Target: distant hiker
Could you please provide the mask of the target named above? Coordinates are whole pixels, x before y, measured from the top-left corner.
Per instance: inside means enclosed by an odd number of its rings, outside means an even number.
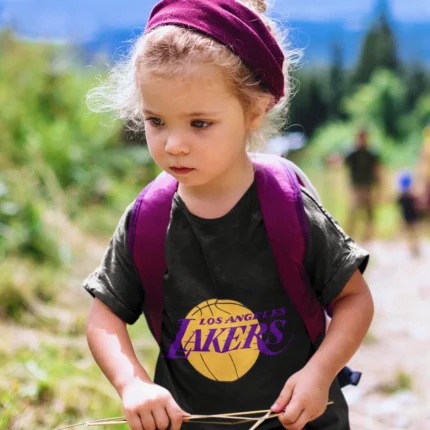
[[[366,221],[364,239],[368,240],[372,238],[374,233],[375,191],[381,182],[381,162],[379,154],[375,151],[369,148],[368,135],[367,130],[363,129],[356,135],[355,147],[345,158],[345,164],[349,172],[351,188],[351,202],[346,226],[346,230],[349,235],[354,236],[356,228],[362,212],[364,212]]]
[[[407,238],[411,252],[413,256],[420,256],[419,237],[419,227],[420,215],[417,196],[413,192],[413,180],[411,172],[402,172],[398,179],[398,183],[399,193],[397,201],[405,228]]]

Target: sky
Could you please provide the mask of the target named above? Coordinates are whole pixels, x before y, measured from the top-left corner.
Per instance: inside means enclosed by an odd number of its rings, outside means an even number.
[[[149,13],[157,0],[0,0],[0,24],[11,26],[27,36],[40,38],[73,39],[88,40],[99,31],[112,28],[143,28]],[[270,0],[273,4],[272,11],[291,21],[297,20],[314,21],[343,21],[348,26],[357,26],[364,25],[379,1],[384,1],[388,2],[394,18],[398,21],[421,22],[430,22],[430,0]]]

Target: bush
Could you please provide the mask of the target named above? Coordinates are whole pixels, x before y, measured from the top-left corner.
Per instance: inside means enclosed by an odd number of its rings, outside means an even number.
[[[11,274],[3,270],[2,280],[0,282],[0,317],[6,319],[18,322],[20,321],[24,313],[30,309],[29,302],[23,293],[15,283]]]
[[[3,191],[2,195],[0,195],[0,227],[2,231],[2,238],[0,242],[0,253],[5,257],[11,254],[21,255],[29,257],[40,263],[48,263],[59,265],[62,261],[61,253],[59,245],[53,238],[44,222],[43,218],[44,206],[41,199],[36,190],[33,192],[25,188],[25,182],[18,185],[6,184],[0,181]]]

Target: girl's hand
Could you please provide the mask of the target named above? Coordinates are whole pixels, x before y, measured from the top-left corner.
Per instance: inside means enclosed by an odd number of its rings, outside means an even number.
[[[151,382],[146,382],[136,378],[122,389],[120,393],[126,418],[131,430],[166,430],[171,423],[171,430],[179,430],[181,426],[184,416],[188,415],[177,404],[168,390]]]
[[[271,409],[278,414],[284,410],[283,414],[278,417],[284,427],[289,430],[302,430],[307,423],[314,420],[323,414],[326,409],[328,401],[328,395],[331,383],[318,372],[305,367],[300,371],[291,376],[286,383],[280,395]]]

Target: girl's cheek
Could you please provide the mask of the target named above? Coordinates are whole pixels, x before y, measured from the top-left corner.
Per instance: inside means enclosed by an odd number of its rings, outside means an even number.
[[[157,129],[158,128],[150,127],[150,126],[145,128],[145,133],[148,144],[156,145],[160,145],[163,141],[163,135],[162,131]]]

